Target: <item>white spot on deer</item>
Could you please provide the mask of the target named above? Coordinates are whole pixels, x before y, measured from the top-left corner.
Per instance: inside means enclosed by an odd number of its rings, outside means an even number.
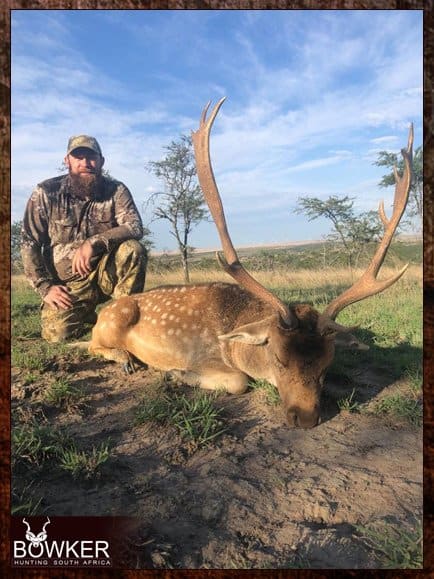
[[[187,287],[185,286],[183,286],[180,290],[181,292],[185,292],[187,291]],[[193,285],[192,287],[194,287]]]
[[[156,319],[152,319],[151,322],[152,325],[156,325],[157,324],[157,320]]]
[[[169,320],[174,320],[175,316],[172,314],[169,315]]]
[[[168,300],[164,302],[166,306],[170,306],[172,304],[171,300]]]
[[[102,322],[99,326],[102,331],[107,325],[106,322]]]
[[[175,330],[173,328],[169,328],[167,332],[167,336],[168,334],[169,336],[174,334]]]
[[[182,331],[182,330],[178,328],[177,330],[176,328],[175,335],[177,336],[181,335]]]
[[[182,326],[183,329],[187,329],[188,325],[187,323],[183,323]]]
[[[132,313],[130,312],[132,311],[128,308],[122,308],[121,311],[121,313],[126,314]]]
[[[168,313],[163,313],[161,317],[162,320],[166,319],[168,317]]]
[[[188,309],[188,312],[187,312],[189,316],[193,315],[193,310],[192,309]]]

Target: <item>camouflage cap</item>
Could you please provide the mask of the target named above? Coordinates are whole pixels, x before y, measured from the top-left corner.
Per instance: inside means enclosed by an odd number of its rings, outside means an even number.
[[[81,147],[90,149],[102,156],[100,145],[94,137],[86,135],[80,135],[76,136],[73,136],[69,138],[67,150],[67,155],[71,153],[74,150]]]

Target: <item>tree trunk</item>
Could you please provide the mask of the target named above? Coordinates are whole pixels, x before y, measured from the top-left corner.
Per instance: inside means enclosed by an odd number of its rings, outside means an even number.
[[[190,283],[189,269],[188,264],[188,252],[187,248],[183,248],[181,251],[182,262],[184,274],[184,280],[186,284]]]

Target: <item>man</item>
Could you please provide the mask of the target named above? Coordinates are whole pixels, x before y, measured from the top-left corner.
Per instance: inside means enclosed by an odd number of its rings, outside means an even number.
[[[139,241],[143,235],[142,222],[130,192],[124,184],[101,174],[104,162],[100,146],[94,137],[81,135],[69,138],[65,163],[69,170],[68,174],[49,179],[39,184],[33,192],[26,208],[23,223],[21,248],[25,273],[31,284],[43,300],[41,314],[42,337],[49,342],[57,342],[77,337],[87,330],[86,324],[94,324],[96,320],[95,306],[111,298],[143,291],[146,269],[146,253]]]

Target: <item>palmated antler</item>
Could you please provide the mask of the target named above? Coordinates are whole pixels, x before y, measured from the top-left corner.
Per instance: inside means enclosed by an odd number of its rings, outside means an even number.
[[[378,273],[382,265],[396,229],[403,214],[408,200],[411,181],[412,167],[412,151],[414,135],[413,130],[413,125],[410,126],[407,148],[401,150],[404,161],[404,170],[403,175],[399,176],[396,166],[394,167],[395,185],[395,192],[392,217],[388,219],[385,214],[383,200],[379,207],[379,215],[384,227],[384,234],[368,267],[359,280],[330,303],[320,317],[319,326],[325,327],[332,320],[347,306],[383,291],[392,285],[403,275],[409,265],[407,264],[396,274],[385,280],[377,280]]]
[[[209,140],[211,128],[225,97],[222,97],[212,110],[208,119],[206,117],[210,102],[204,108],[201,116],[199,129],[192,133],[198,179],[205,198],[218,231],[222,246],[224,257],[217,251],[217,259],[224,270],[240,285],[265,302],[271,305],[280,315],[287,328],[295,328],[298,324],[297,318],[281,300],[263,286],[248,273],[241,264],[228,232],[222,203],[213,172],[209,150]]]

